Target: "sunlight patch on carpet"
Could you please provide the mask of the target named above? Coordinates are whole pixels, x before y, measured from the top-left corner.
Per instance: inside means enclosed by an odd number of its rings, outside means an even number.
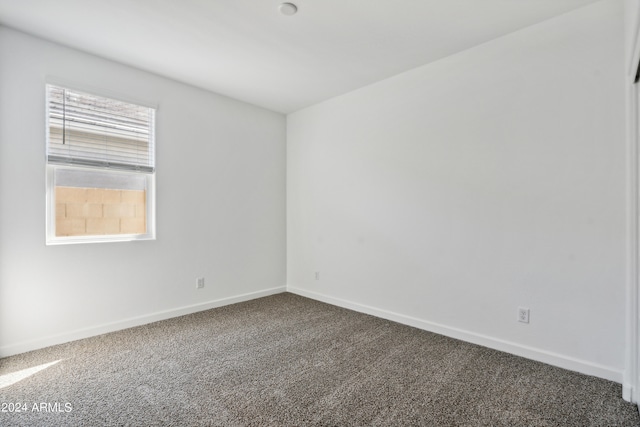
[[[11,373],[5,374],[0,376],[0,389],[7,387],[29,377],[62,361],[62,359],[51,362]]]

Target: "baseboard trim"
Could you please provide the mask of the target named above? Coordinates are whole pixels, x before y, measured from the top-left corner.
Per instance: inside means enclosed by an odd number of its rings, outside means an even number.
[[[310,291],[292,286],[287,286],[287,291],[305,297],[348,309],[393,321],[453,338],[534,360],[565,369],[621,383],[623,378],[623,372],[615,370],[605,366],[559,354],[527,346],[468,331],[381,309],[326,295],[318,292]]]
[[[55,345],[134,327],[215,308],[285,292],[287,287],[283,286],[259,291],[242,294],[201,303],[162,311],[95,326],[75,330],[69,332],[3,346],[0,346],[0,357],[6,357]]]

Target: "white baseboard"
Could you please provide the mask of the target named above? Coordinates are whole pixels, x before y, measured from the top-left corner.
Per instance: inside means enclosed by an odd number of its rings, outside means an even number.
[[[283,286],[182,307],[86,328],[79,329],[65,333],[44,337],[38,339],[0,346],[0,357],[5,357],[50,346],[155,322],[210,309],[285,292],[289,292],[337,306],[353,310],[450,337],[563,368],[617,382],[622,384],[623,373],[601,365],[551,352],[463,330],[401,314],[290,286]],[[623,387],[623,395],[631,397],[631,389],[626,383]]]
[[[95,326],[75,330],[69,332],[3,346],[0,346],[0,357],[5,357],[72,341],[138,326],[219,307],[255,299],[284,292],[286,292],[286,287],[283,286],[255,292],[248,293],[201,303],[153,313]]]
[[[590,362],[551,352],[511,342],[464,330],[373,307],[298,288],[294,286],[288,286],[286,291],[316,300],[389,320],[464,341],[545,363],[551,365],[616,382],[622,384],[623,372]]]

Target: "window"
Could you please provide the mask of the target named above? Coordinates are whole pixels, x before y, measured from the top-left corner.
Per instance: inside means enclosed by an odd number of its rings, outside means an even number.
[[[154,239],[155,235],[155,154],[154,137],[155,109],[89,94],[53,85],[47,85],[47,244]]]

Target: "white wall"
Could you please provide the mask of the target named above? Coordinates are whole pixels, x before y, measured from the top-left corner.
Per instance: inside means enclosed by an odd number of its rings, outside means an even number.
[[[291,291],[620,382],[624,368],[625,319],[625,135],[624,37],[622,3],[615,0],[600,2],[373,85],[287,116],[287,281]],[[515,321],[518,305],[532,310],[529,326]]]
[[[284,290],[285,282],[285,116],[25,35],[0,26],[0,224],[0,357],[68,340]],[[52,76],[77,86],[157,104],[157,240],[141,242],[45,246],[45,80]],[[206,288],[195,290],[195,278],[205,276]]]

